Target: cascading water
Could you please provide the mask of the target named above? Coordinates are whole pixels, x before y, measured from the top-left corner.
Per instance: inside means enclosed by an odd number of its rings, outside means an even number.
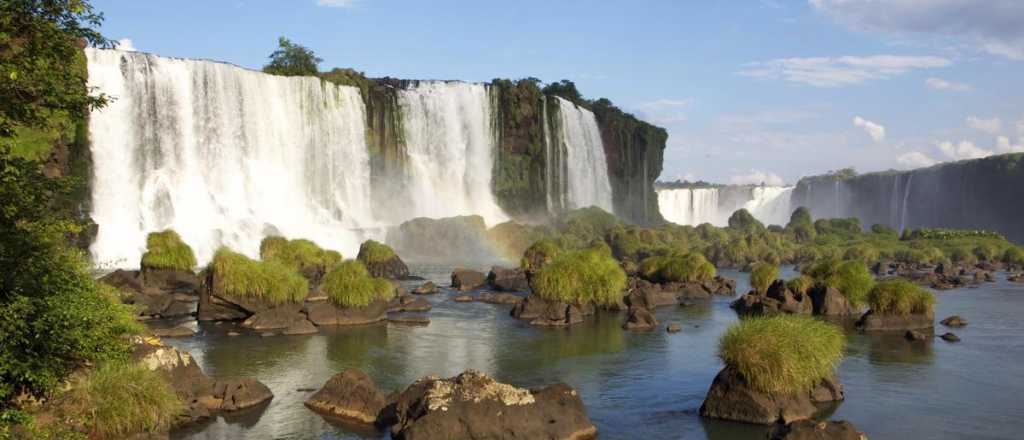
[[[490,226],[506,220],[507,216],[498,205],[491,189],[493,154],[497,144],[492,129],[490,96],[487,87],[481,84],[431,81],[418,83],[408,89],[399,91],[399,105],[402,112],[407,156],[406,188],[412,204],[405,211],[392,213],[388,220],[395,223],[417,217],[444,217],[473,214],[481,215]]]
[[[792,208],[791,197],[794,187],[754,187],[752,190],[752,199],[748,202],[744,204],[744,208],[760,221],[765,224],[786,225],[788,222],[792,213]]]
[[[559,139],[565,152],[565,161],[567,189],[566,200],[568,209],[596,206],[613,213],[612,191],[604,149],[599,129],[594,114],[588,110],[577,106],[571,102],[556,96],[559,108]]]
[[[718,190],[714,188],[696,188],[694,189],[661,189],[657,190],[660,213],[665,219],[676,224],[696,226],[703,223],[710,223],[716,226],[724,226],[726,218],[722,218],[719,212],[719,198]]]
[[[907,207],[910,190],[913,177],[912,171],[908,176],[906,185],[904,189],[902,204],[899,222],[899,233],[902,235],[905,229],[907,220]]]
[[[142,53],[87,49],[89,85],[114,98],[114,102],[90,116],[90,130],[94,169],[92,215],[100,230],[91,249],[96,265],[126,267],[137,266],[149,232],[173,227],[193,249],[201,265],[222,245],[256,257],[261,238],[272,233],[313,239],[323,246],[352,256],[366,233],[360,230],[371,226],[369,158],[365,141],[365,108],[357,88],[332,85],[312,77],[284,77],[268,75],[223,63],[166,58]]]

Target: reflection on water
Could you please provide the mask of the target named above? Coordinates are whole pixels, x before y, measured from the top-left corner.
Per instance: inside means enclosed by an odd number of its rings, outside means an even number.
[[[174,433],[175,439],[333,439],[386,438],[386,434],[327,420],[305,408],[302,402],[332,375],[352,366],[366,371],[385,392],[402,388],[418,378],[432,374],[450,376],[470,367],[524,387],[563,381],[578,389],[603,439],[663,438],[763,439],[764,427],[701,419],[696,412],[721,365],[715,354],[718,336],[738,318],[727,305],[733,298],[724,297],[683,307],[667,307],[655,311],[660,323],[681,323],[683,332],[669,335],[662,329],[644,334],[621,331],[623,314],[602,313],[587,323],[567,329],[534,328],[508,316],[509,306],[451,302],[447,292],[427,298],[434,306],[429,327],[414,327],[383,324],[351,328],[323,329],[319,335],[262,338],[255,335],[227,336],[228,325],[201,325],[202,336],[167,341],[192,353],[205,371],[216,376],[250,376],[265,382],[276,395],[268,406]],[[1024,286],[1003,282],[978,288],[937,293],[937,318],[958,314],[971,321],[969,326],[954,330],[964,341],[954,345],[938,339],[911,343],[900,335],[863,335],[850,332],[847,356],[838,372],[847,390],[847,401],[839,405],[833,417],[850,420],[872,438],[1018,438],[1024,427],[1024,407],[1017,396],[1024,394],[1024,324],[1018,317],[1024,312]],[[417,267],[412,271],[443,286],[448,284],[449,267]],[[747,274],[722,270],[724,275],[737,279],[740,294],[749,289]]]

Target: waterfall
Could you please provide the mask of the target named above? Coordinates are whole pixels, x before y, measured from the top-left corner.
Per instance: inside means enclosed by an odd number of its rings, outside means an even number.
[[[661,189],[657,190],[658,197],[659,211],[666,220],[676,224],[696,226],[703,223],[710,223],[716,226],[725,226],[728,216],[722,217],[719,212],[719,194],[717,188],[697,188],[695,189]]]
[[[311,77],[279,77],[216,62],[166,58],[142,53],[87,49],[89,85],[115,99],[105,108],[92,112],[89,125],[94,168],[92,209],[99,231],[91,250],[97,266],[133,267],[139,262],[147,233],[173,227],[194,250],[201,265],[207,261],[221,244],[255,257],[262,237],[272,233],[312,239],[324,246],[353,256],[364,234],[358,229],[374,225],[370,208],[368,152],[365,141],[364,105],[357,88],[332,85]]]
[[[567,189],[567,208],[571,209],[596,206],[613,213],[612,191],[604,149],[599,128],[593,113],[557,96],[559,109],[559,140],[565,152],[565,161]]]
[[[473,214],[481,215],[490,226],[508,219],[497,203],[491,185],[493,160],[496,142],[492,127],[490,93],[485,85],[456,82],[427,81],[419,83],[399,92],[398,101],[402,113],[407,156],[405,187],[412,204],[401,212],[395,212],[388,220],[395,223],[417,217],[445,217]]]
[[[912,172],[908,173],[908,177],[906,185],[904,189],[901,211],[899,222],[899,232],[902,236],[906,226],[907,212],[907,207],[910,189],[913,176]]]
[[[889,211],[889,225],[898,226],[900,217],[899,204],[899,186],[900,174],[894,172],[893,177],[893,186],[891,191]]]
[[[753,187],[751,194],[753,198],[742,206],[749,211],[753,216],[766,225],[773,224],[783,226],[787,224],[792,213],[791,195],[794,189],[793,187]]]

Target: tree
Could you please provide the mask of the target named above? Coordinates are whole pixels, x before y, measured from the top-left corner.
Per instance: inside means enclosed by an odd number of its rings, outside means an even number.
[[[573,82],[567,79],[563,79],[563,80],[549,84],[542,89],[543,94],[558,96],[568,100],[578,105],[585,105],[586,102],[578,90]]]
[[[313,51],[303,46],[293,43],[288,39],[284,37],[279,37],[279,48],[270,55],[270,63],[263,67],[263,71],[270,74],[288,76],[303,76],[316,75],[318,72],[318,64],[323,61],[321,58],[316,57]]]

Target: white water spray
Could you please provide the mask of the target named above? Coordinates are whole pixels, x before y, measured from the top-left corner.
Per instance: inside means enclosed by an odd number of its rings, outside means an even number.
[[[568,100],[558,97],[560,124],[560,140],[566,153],[567,208],[571,209],[596,206],[613,213],[612,191],[604,149],[599,128],[593,113],[586,109],[577,106]]]

